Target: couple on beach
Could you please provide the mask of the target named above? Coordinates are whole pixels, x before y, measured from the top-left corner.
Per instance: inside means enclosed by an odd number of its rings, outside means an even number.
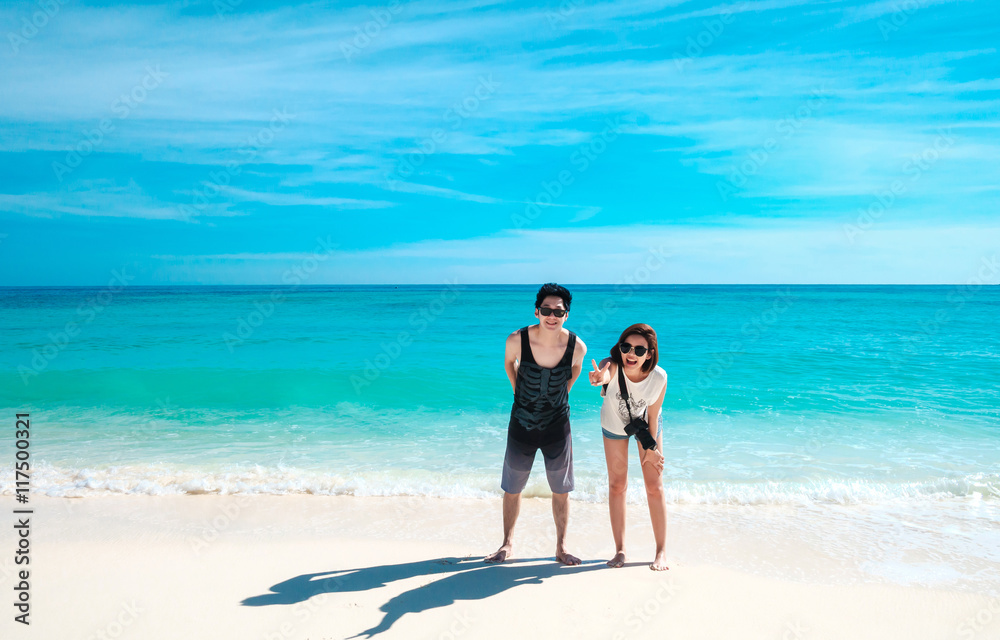
[[[537,451],[541,449],[552,497],[552,506],[556,529],[556,559],[563,564],[576,565],[582,561],[568,552],[564,546],[569,506],[568,496],[574,485],[568,394],[581,371],[588,347],[572,332],[562,327],[569,315],[572,296],[563,286],[548,282],[537,292],[534,315],[540,322],[513,332],[506,340],[505,367],[514,392],[501,484],[503,491],[503,541],[500,549],[485,558],[485,562],[501,562],[512,557],[512,536],[520,508],[520,501]],[[599,363],[592,359],[591,386],[602,387],[603,402],[600,416],[609,481],[609,507],[616,552],[607,565],[620,568],[626,561],[624,538],[629,438],[635,434],[639,453],[656,546],[652,570],[665,570],[666,504],[662,482],[663,462],[661,409],[668,376],[658,365],[658,349],[655,331],[647,324],[634,324],[625,329],[607,357]],[[656,436],[652,436],[649,426],[656,424]]]

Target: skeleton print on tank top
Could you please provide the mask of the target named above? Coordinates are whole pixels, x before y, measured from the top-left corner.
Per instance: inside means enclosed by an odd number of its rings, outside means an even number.
[[[514,402],[512,408],[509,429],[510,436],[518,441],[539,446],[560,440],[569,434],[568,384],[572,376],[572,363],[577,336],[570,331],[567,347],[560,361],[552,368],[541,367],[535,362],[530,346],[527,326],[521,330],[521,355],[516,378]]]

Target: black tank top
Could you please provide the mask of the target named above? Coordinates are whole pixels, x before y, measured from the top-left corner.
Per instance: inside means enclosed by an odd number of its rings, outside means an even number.
[[[527,326],[521,330],[521,356],[516,377],[514,399],[508,433],[513,439],[523,443],[541,446],[560,440],[569,435],[570,429],[569,419],[568,384],[572,376],[572,364],[577,335],[570,331],[567,347],[560,361],[552,368],[541,367],[535,362],[531,350]]]

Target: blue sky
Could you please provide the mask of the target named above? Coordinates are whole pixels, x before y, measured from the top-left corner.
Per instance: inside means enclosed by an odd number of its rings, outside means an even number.
[[[316,3],[283,5],[249,0],[123,4],[47,0],[4,4],[0,14],[0,285],[104,285],[114,269],[125,269],[137,284],[278,284],[296,272],[305,283],[538,283],[613,283],[631,277],[653,283],[964,283],[999,252],[1000,65],[995,44],[1000,22],[992,2],[919,0],[864,2],[765,0],[753,2],[514,2],[394,0],[380,4]],[[653,270],[643,269],[652,255],[664,256]]]

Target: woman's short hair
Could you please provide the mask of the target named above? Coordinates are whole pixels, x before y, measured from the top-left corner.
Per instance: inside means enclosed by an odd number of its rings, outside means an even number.
[[[642,372],[647,372],[657,365],[658,361],[658,349],[656,332],[650,325],[643,323],[638,323],[630,326],[623,331],[619,339],[611,349],[611,357],[620,367],[623,363],[621,350],[620,352],[619,345],[624,342],[629,335],[638,335],[644,337],[648,344],[650,357],[644,362],[641,368]]]

